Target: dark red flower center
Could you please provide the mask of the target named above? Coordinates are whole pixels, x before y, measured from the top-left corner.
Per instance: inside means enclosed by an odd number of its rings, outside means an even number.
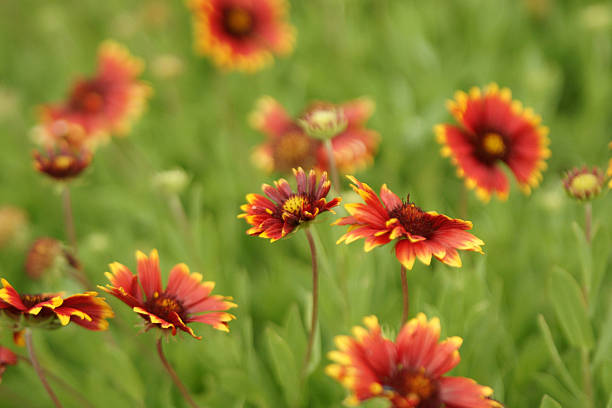
[[[231,35],[237,37],[242,37],[246,36],[252,32],[254,27],[254,19],[252,13],[244,8],[240,7],[228,7],[223,12],[223,25],[226,31]]]
[[[311,168],[315,162],[315,157],[314,153],[317,143],[301,131],[286,133],[272,144],[274,165],[278,170],[289,170],[298,167]]]
[[[430,217],[418,207],[408,201],[409,197],[402,205],[389,211],[389,216],[392,218],[396,218],[402,225],[406,231],[413,235],[417,235],[426,238],[430,238],[436,229],[432,223]]]
[[[442,403],[439,398],[437,385],[436,381],[429,378],[422,372],[416,372],[403,368],[398,371],[390,378],[384,382],[384,388],[391,391],[395,392],[397,395],[396,399],[408,400],[416,408],[442,408]]]
[[[161,318],[169,322],[174,322],[173,312],[177,314],[182,320],[183,318],[184,309],[181,303],[173,297],[163,293],[161,294],[155,293],[153,297],[147,300],[145,304],[145,308],[148,312]]]
[[[33,295],[27,294],[21,294],[20,298],[23,304],[28,308],[30,308],[42,302],[50,300],[53,297],[49,295],[37,294]]]
[[[99,84],[93,81],[85,81],[77,85],[72,94],[70,100],[70,105],[72,109],[88,113],[97,113],[101,111],[104,105],[104,100],[103,93]]]
[[[502,160],[507,156],[508,150],[508,144],[504,136],[496,132],[486,132],[477,138],[476,145],[476,155],[483,163],[492,164],[498,160]]]

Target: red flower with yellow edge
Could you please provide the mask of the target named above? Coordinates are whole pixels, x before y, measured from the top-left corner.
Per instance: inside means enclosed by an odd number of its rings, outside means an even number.
[[[295,29],[287,21],[288,2],[284,0],[190,0],[189,4],[194,14],[195,47],[198,53],[210,56],[216,65],[222,68],[250,72],[258,70],[271,63],[274,55],[286,55],[292,51],[295,40]]]
[[[17,355],[7,348],[0,346],[0,384],[2,381],[2,376],[5,371],[7,366],[12,365],[16,365],[18,360],[17,359]]]
[[[237,218],[244,218],[252,227],[247,230],[247,234],[269,239],[274,242],[288,235],[299,227],[312,221],[320,214],[328,211],[334,213],[332,209],[340,203],[341,198],[335,198],[327,203],[326,197],[330,190],[332,184],[327,178],[327,173],[323,172],[318,183],[316,171],[310,170],[308,177],[302,168],[293,169],[297,182],[297,192],[293,191],[288,182],[284,178],[274,182],[274,187],[263,183],[262,189],[266,196],[255,194],[247,194],[248,203],[241,206],[242,213]]]
[[[338,336],[334,339],[339,350],[329,352],[328,357],[336,363],[326,367],[326,373],[337,380],[350,390],[352,394],[344,401],[347,405],[356,406],[363,401],[373,398],[387,398],[395,408],[499,408],[503,405],[489,397],[494,393],[491,388],[477,384],[474,380],[463,377],[443,376],[460,362],[459,350],[463,340],[458,337],[452,337],[440,342],[440,323],[437,317],[428,321],[425,315],[420,313],[417,317],[407,322],[400,331],[394,342],[383,337],[377,318],[373,315],[363,319],[366,327],[356,326],[352,329],[354,337]]]
[[[284,108],[273,98],[267,96],[259,99],[250,118],[251,125],[257,130],[267,135],[267,141],[255,149],[252,159],[257,166],[268,172],[286,172],[295,167],[314,168],[319,171],[329,171],[329,160],[327,150],[322,140],[309,136],[303,129],[300,122],[312,118],[312,114],[323,107],[341,113],[343,123],[340,132],[331,139],[332,148],[336,165],[340,172],[349,173],[366,167],[371,164],[378,148],[380,137],[376,131],[365,128],[365,124],[374,110],[374,102],[367,98],[360,98],[337,105],[324,102],[315,102],[297,119],[291,118]]]
[[[352,187],[363,199],[364,203],[354,203],[344,205],[350,215],[337,220],[334,225],[348,225],[350,230],[339,239],[338,243],[344,242],[348,244],[361,238],[365,239],[364,251],[370,251],[376,247],[394,241],[396,257],[405,268],[412,269],[416,258],[426,265],[430,264],[432,256],[449,266],[460,267],[462,263],[457,250],[465,250],[483,253],[481,247],[485,243],[467,231],[472,228],[472,222],[451,218],[433,211],[425,212],[409,201],[409,196],[404,202],[383,184],[379,198],[369,185],[360,182],[352,176],[347,176],[353,183]]]
[[[81,125],[89,137],[98,140],[109,133],[117,135],[124,135],[128,133],[132,122],[140,116],[151,93],[150,86],[138,79],[144,68],[143,60],[133,57],[125,47],[112,41],[106,41],[99,47],[97,74],[91,78],[77,80],[72,89],[67,101],[43,106],[42,111],[44,122],[61,119]]]
[[[96,292],[87,292],[66,297],[59,293],[27,294],[19,294],[5,279],[1,279],[3,287],[0,291],[0,310],[15,323],[12,329],[16,332],[25,327],[33,327],[56,328],[60,326],[65,326],[72,322],[87,329],[97,331],[108,329],[108,323],[106,319],[114,316],[113,311],[103,298],[98,297]]]
[[[550,155],[548,133],[548,128],[540,125],[541,118],[529,108],[524,108],[520,102],[512,100],[511,91],[507,88],[500,89],[496,84],[491,84],[482,91],[474,86],[469,93],[458,91],[455,95],[455,101],[448,101],[448,108],[460,125],[439,124],[435,128],[437,141],[443,145],[441,152],[443,156],[448,156],[457,167],[458,176],[465,178],[465,183],[468,188],[476,188],[477,195],[483,201],[487,202],[492,194],[496,194],[500,199],[506,199],[509,193],[509,182],[500,165],[504,163],[509,167],[523,191],[527,194],[538,185],[542,177],[541,173],[546,167],[546,160]]]
[[[175,336],[178,328],[197,339],[202,339],[187,325],[194,322],[209,324],[215,329],[229,332],[228,322],[236,318],[225,310],[238,306],[230,301],[230,297],[210,294],[216,283],[209,281],[202,282],[202,275],[198,273],[190,273],[188,266],[183,263],[175,265],[170,272],[168,283],[165,289],[162,289],[158,252],[153,249],[148,257],[139,250],[136,254],[138,275],[134,275],[127,267],[117,262],[110,264],[111,273],[107,272],[106,276],[111,284],[100,288],[116,297],[130,307],[146,321],[146,330],[156,327]]]
[[[78,176],[88,167],[92,160],[92,154],[86,147],[75,148],[65,144],[60,144],[55,147],[33,152],[34,166],[36,170],[56,180],[64,181],[72,179]]]

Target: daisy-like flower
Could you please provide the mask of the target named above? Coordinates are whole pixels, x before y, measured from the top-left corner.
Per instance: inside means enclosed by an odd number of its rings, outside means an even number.
[[[271,63],[274,55],[287,55],[292,51],[295,40],[295,29],[287,21],[288,4],[286,0],[190,0],[189,4],[193,12],[196,51],[200,54],[210,56],[218,67],[249,72],[258,70]]]
[[[468,188],[476,188],[477,195],[483,201],[487,202],[492,194],[496,194],[500,199],[506,199],[509,193],[509,182],[500,165],[504,163],[510,168],[523,192],[530,193],[531,189],[539,184],[542,177],[541,173],[546,167],[546,160],[550,155],[548,133],[548,128],[540,125],[541,118],[529,108],[524,108],[520,102],[512,100],[511,91],[507,88],[499,89],[496,84],[491,84],[482,91],[474,86],[468,94],[459,90],[455,95],[455,101],[448,101],[448,108],[460,125],[439,124],[435,128],[437,141],[443,145],[441,152],[443,156],[449,157],[456,166],[458,175],[465,178],[465,183]]]
[[[102,298],[98,297],[96,292],[88,292],[65,297],[59,293],[27,294],[19,294],[5,279],[1,279],[3,286],[0,290],[0,310],[7,316],[15,322],[13,329],[15,333],[25,327],[35,327],[54,328],[67,325],[71,322],[90,330],[98,331],[108,329],[108,323],[106,319],[114,316],[111,308]]]
[[[138,79],[144,68],[143,61],[132,56],[126,48],[112,41],[106,41],[100,46],[98,54],[98,66],[96,75],[90,78],[77,80],[70,93],[67,101],[43,106],[42,111],[44,122],[61,119],[81,125],[85,131],[88,137],[97,141],[110,133],[117,135],[124,135],[128,133],[132,122],[140,116],[151,93],[150,86]]]
[[[463,377],[443,376],[460,362],[459,350],[463,340],[458,337],[452,337],[440,342],[440,323],[438,317],[428,320],[422,313],[404,325],[394,342],[383,337],[377,318],[373,316],[364,318],[365,328],[357,325],[353,329],[354,337],[344,336],[336,336],[335,342],[339,350],[329,352],[328,357],[336,363],[326,366],[326,373],[337,380],[350,390],[351,394],[344,402],[351,406],[357,406],[363,401],[373,398],[387,398],[395,408],[499,408],[503,405],[489,397],[494,393],[491,388],[477,384],[474,380]]]
[[[2,376],[5,371],[7,366],[12,365],[17,365],[17,358],[16,354],[9,349],[2,346],[0,346],[0,384],[2,380]]]
[[[269,239],[274,242],[286,236],[299,227],[313,220],[320,214],[327,211],[334,213],[332,209],[340,203],[341,198],[335,198],[328,202],[326,197],[331,187],[331,183],[327,178],[327,173],[323,172],[318,183],[316,171],[310,170],[308,177],[302,168],[292,170],[297,181],[297,192],[293,191],[288,182],[284,178],[274,182],[274,187],[263,183],[262,189],[267,197],[257,194],[248,194],[246,198],[248,203],[241,206],[242,213],[237,218],[244,218],[252,227],[247,230],[247,234]]]
[[[33,151],[34,163],[36,170],[54,179],[66,181],[74,178],[81,174],[89,165],[92,160],[92,154],[87,148],[83,147],[77,148],[62,143],[54,147],[41,150],[37,150]]]
[[[603,171],[595,166],[590,170],[585,166],[580,169],[575,168],[567,172],[563,180],[564,187],[569,196],[578,200],[585,201],[591,200],[600,194],[605,183],[605,177]]]
[[[348,225],[350,230],[339,239],[338,243],[344,242],[348,244],[361,238],[365,239],[364,250],[369,251],[376,247],[394,241],[396,257],[405,268],[412,269],[416,259],[427,265],[431,262],[432,256],[445,264],[455,267],[461,267],[461,261],[457,249],[483,253],[481,247],[485,243],[467,231],[472,228],[472,222],[451,218],[433,211],[425,212],[407,199],[403,201],[385,185],[381,186],[380,199],[369,185],[360,182],[352,176],[347,176],[353,183],[352,187],[363,199],[364,203],[354,203],[344,205],[350,215],[337,220],[334,225]]]
[[[349,173],[363,168],[372,163],[380,141],[379,133],[364,127],[374,109],[374,104],[369,98],[361,98],[338,105],[321,102],[314,103],[297,119],[292,119],[283,107],[271,97],[265,96],[257,102],[255,110],[251,115],[250,120],[253,127],[267,136],[268,140],[256,148],[253,154],[253,162],[259,167],[268,172],[286,172],[295,167],[314,168],[319,171],[329,171],[329,157],[323,141],[307,134],[300,124],[309,123],[314,124],[312,118],[322,111],[335,112],[342,120],[332,119],[335,129],[339,131],[331,140],[335,163],[340,172]]]
[[[145,331],[155,327],[176,336],[178,328],[197,339],[202,339],[187,325],[194,322],[206,323],[218,330],[229,332],[228,322],[236,318],[225,310],[238,306],[231,302],[231,297],[210,294],[215,286],[214,282],[208,281],[202,282],[202,275],[198,273],[190,273],[188,266],[182,263],[175,265],[170,272],[168,283],[165,289],[162,288],[158,252],[153,249],[148,257],[139,250],[136,254],[138,275],[134,275],[126,266],[116,262],[109,265],[112,272],[105,273],[111,284],[100,288],[116,297],[130,307],[146,321]]]

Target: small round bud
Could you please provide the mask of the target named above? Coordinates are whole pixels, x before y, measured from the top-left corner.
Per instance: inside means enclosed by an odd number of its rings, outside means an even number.
[[[329,104],[317,104],[306,112],[302,117],[298,119],[298,123],[307,134],[312,137],[323,140],[331,139],[345,130],[348,124],[348,122],[342,108]]]
[[[563,180],[564,187],[569,196],[578,200],[585,201],[591,200],[600,194],[605,181],[604,173],[596,166],[590,171],[585,165],[582,169],[575,168],[567,172]]]
[[[37,239],[31,246],[26,256],[25,267],[26,274],[33,279],[39,279],[55,267],[58,260],[63,258],[63,250],[61,242],[55,239],[47,237],[43,237]]]
[[[181,194],[190,182],[190,177],[184,170],[176,168],[178,169],[169,170],[156,173],[152,179],[152,184],[155,189],[166,195]]]

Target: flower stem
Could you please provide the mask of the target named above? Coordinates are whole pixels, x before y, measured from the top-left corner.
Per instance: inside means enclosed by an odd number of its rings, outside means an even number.
[[[157,348],[158,354],[162,363],[164,367],[167,371],[175,384],[179,389],[181,393],[189,405],[193,408],[199,408],[198,406],[192,398],[184,385],[172,367],[167,360],[163,352],[162,345],[162,339],[160,336],[157,341]]]
[[[591,244],[592,238],[592,204],[589,202],[585,204],[585,237],[588,244]]]
[[[74,221],[71,201],[71,197],[70,190],[68,184],[65,184],[62,193],[62,199],[64,219],[66,235],[68,241],[73,251],[76,253],[77,247],[76,235],[74,225]]]
[[[25,339],[27,348],[32,365],[40,379],[44,387],[52,400],[54,404],[58,408],[63,408],[60,402],[48,383],[44,373],[36,357],[33,345],[32,338],[31,329],[25,329]]]
[[[408,318],[409,310],[409,297],[407,279],[406,273],[406,269],[402,264],[400,270],[402,286],[403,301],[402,318],[401,322],[402,326],[405,324]]]
[[[326,139],[324,143],[327,151],[328,160],[331,177],[332,184],[336,192],[340,192],[341,187],[337,168],[333,151],[332,143],[331,139]]]
[[[303,367],[303,373],[305,373],[312,353],[318,319],[318,275],[317,252],[315,243],[312,235],[309,229],[305,229],[306,234],[310,248],[312,264],[312,277],[313,281],[312,286],[312,308],[311,325]]]

